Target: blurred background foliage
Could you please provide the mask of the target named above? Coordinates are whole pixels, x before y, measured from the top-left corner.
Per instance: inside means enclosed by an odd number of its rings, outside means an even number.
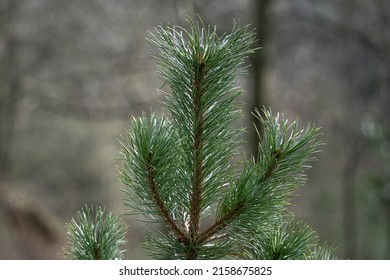
[[[248,127],[246,153],[253,153],[257,141],[250,112],[254,107],[271,106],[274,112],[281,111],[293,120],[298,116],[302,124],[310,122],[322,127],[322,140],[326,143],[309,173],[309,180],[293,201],[292,210],[318,232],[321,239],[338,248],[338,257],[354,259],[390,259],[390,12],[390,2],[386,0],[344,0],[340,1],[290,0],[71,0],[66,1],[34,0],[0,0],[0,259],[62,259],[60,252],[66,241],[65,223],[85,204],[99,204],[118,214],[124,212],[122,186],[117,178],[118,139],[128,126],[131,115],[139,116],[142,111],[162,111],[155,90],[164,84],[157,77],[150,53],[154,51],[145,41],[146,32],[161,23],[185,25],[185,16],[199,14],[206,24],[217,25],[220,34],[232,27],[233,19],[240,20],[241,24],[251,23],[257,30],[261,50],[251,57],[249,75],[242,77],[240,83],[246,91],[242,98],[247,112],[244,126]],[[147,257],[138,243],[144,239],[142,225],[126,216],[129,227],[126,258],[139,259]]]

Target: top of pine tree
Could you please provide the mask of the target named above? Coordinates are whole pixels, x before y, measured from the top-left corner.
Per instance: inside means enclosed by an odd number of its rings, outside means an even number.
[[[254,112],[264,125],[264,137],[260,139],[258,158],[244,160],[239,167],[233,163],[233,158],[238,154],[243,130],[235,128],[233,124],[242,114],[237,98],[243,91],[236,85],[238,75],[245,72],[245,59],[254,52],[255,33],[247,26],[241,27],[235,22],[230,33],[219,36],[215,27],[206,26],[200,21],[194,22],[188,17],[189,29],[159,26],[149,34],[148,41],[159,49],[154,56],[157,61],[157,71],[162,80],[170,87],[170,91],[158,90],[164,99],[166,117],[158,118],[153,114],[132,120],[131,128],[122,143],[122,160],[121,179],[127,186],[127,205],[146,216],[149,221],[162,221],[166,228],[160,232],[149,233],[146,245],[152,257],[167,259],[267,258],[314,258],[317,236],[308,226],[293,221],[287,207],[294,190],[303,184],[305,177],[303,173],[320,143],[315,140],[319,129],[309,125],[300,131],[296,122],[290,123],[281,115],[272,116],[270,111]],[[284,244],[291,238],[291,248]],[[275,241],[275,235],[280,235],[280,240]]]
[[[294,191],[305,182],[304,171],[321,144],[316,138],[320,130],[310,124],[300,130],[297,121],[289,123],[281,114],[273,115],[270,110],[263,109],[254,113],[262,123],[264,131],[259,137],[258,158],[248,157],[239,162],[234,160],[243,141],[243,129],[238,129],[232,124],[243,115],[237,99],[242,91],[236,84],[238,75],[245,72],[245,59],[254,52],[255,33],[247,26],[241,27],[235,22],[230,33],[218,35],[215,27],[205,26],[199,19],[197,23],[188,18],[189,29],[175,26],[159,27],[149,34],[148,41],[159,49],[155,55],[158,74],[170,90],[160,90],[166,115],[158,118],[153,113],[132,119],[130,128],[122,139],[120,179],[126,186],[126,204],[137,213],[144,215],[147,222],[162,222],[165,228],[148,233],[145,245],[151,257],[162,259],[331,259],[335,251],[327,246],[319,247],[317,234],[305,223],[295,221],[292,214],[287,209]],[[87,211],[79,214],[79,222],[73,221],[67,228],[71,240],[66,252],[67,258],[117,258],[123,253],[115,247],[124,244],[124,226],[110,214],[104,222],[101,210],[94,220]]]

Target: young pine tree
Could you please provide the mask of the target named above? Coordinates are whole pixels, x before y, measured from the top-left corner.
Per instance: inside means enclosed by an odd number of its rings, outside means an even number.
[[[317,234],[304,222],[296,222],[287,208],[295,189],[305,182],[304,171],[321,143],[316,140],[319,130],[311,124],[300,130],[297,121],[290,123],[280,114],[273,115],[269,109],[254,113],[262,122],[264,129],[259,141],[258,156],[236,162],[244,129],[236,129],[233,123],[243,115],[237,99],[242,92],[236,85],[236,76],[245,72],[244,62],[246,57],[254,52],[255,34],[247,26],[241,27],[235,22],[231,33],[218,36],[215,29],[189,19],[189,30],[178,27],[158,27],[149,34],[148,41],[160,50],[156,55],[158,73],[165,84],[170,87],[170,91],[158,90],[163,97],[166,116],[157,118],[153,113],[132,119],[131,127],[122,140],[120,179],[126,186],[126,205],[145,217],[148,222],[161,222],[165,225],[164,230],[147,233],[145,245],[151,257],[161,259],[329,259],[334,257],[334,250],[327,246],[319,247]],[[105,222],[99,211],[95,219],[90,218],[81,212],[77,223],[74,219],[67,227],[70,241],[66,251],[66,258],[93,259],[104,255],[93,254],[97,250],[108,253],[103,256],[110,259],[122,257],[118,246],[123,244],[124,227],[117,221]],[[104,230],[97,230],[108,223],[118,225]],[[107,235],[103,239],[97,232]]]

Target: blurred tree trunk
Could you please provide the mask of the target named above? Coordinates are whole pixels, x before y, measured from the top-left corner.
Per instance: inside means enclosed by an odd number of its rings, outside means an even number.
[[[255,108],[261,110],[265,104],[264,100],[265,94],[265,68],[267,61],[267,53],[269,33],[269,9],[271,1],[267,0],[255,0],[253,2],[255,14],[255,26],[259,40],[259,44],[262,48],[253,56],[252,63],[253,78],[252,81],[252,93],[253,98],[249,102],[248,114],[251,114],[249,118],[258,128],[260,133],[262,131],[261,122],[256,118],[252,114]],[[255,130],[251,128],[249,130],[251,134],[250,137],[250,148],[253,155],[257,156],[258,144],[258,136]]]
[[[17,109],[17,104],[19,100],[19,86],[20,74],[17,69],[16,65],[18,44],[12,29],[13,20],[17,11],[19,0],[11,0],[1,12],[1,25],[4,35],[5,52],[1,59],[0,73],[2,78],[0,81],[0,112],[1,116],[0,131],[0,169],[2,173],[1,176],[6,177],[10,167],[10,155],[13,138]]]

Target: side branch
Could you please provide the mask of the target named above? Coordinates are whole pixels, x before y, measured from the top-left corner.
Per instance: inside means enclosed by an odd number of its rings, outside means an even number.
[[[230,221],[236,217],[240,215],[240,213],[245,206],[245,200],[237,206],[224,216],[209,227],[202,233],[200,234],[199,238],[199,242],[202,243],[208,240],[224,228],[229,225]],[[276,169],[278,164],[278,160],[282,154],[281,150],[278,150],[273,156],[273,160],[265,173],[259,181],[259,184],[266,182],[272,175]]]
[[[226,215],[219,220],[217,221],[203,232],[199,237],[199,242],[202,243],[206,241],[213,236],[222,229],[228,225],[230,220],[231,220],[240,213],[241,209],[243,209],[244,205],[245,204],[240,204],[236,207]]]
[[[186,241],[188,238],[184,232],[179,228],[172,217],[169,213],[164,204],[158,192],[158,185],[155,179],[155,168],[152,163],[153,153],[149,151],[145,167],[147,174],[147,184],[153,196],[155,203],[163,218],[176,234],[180,240]]]

